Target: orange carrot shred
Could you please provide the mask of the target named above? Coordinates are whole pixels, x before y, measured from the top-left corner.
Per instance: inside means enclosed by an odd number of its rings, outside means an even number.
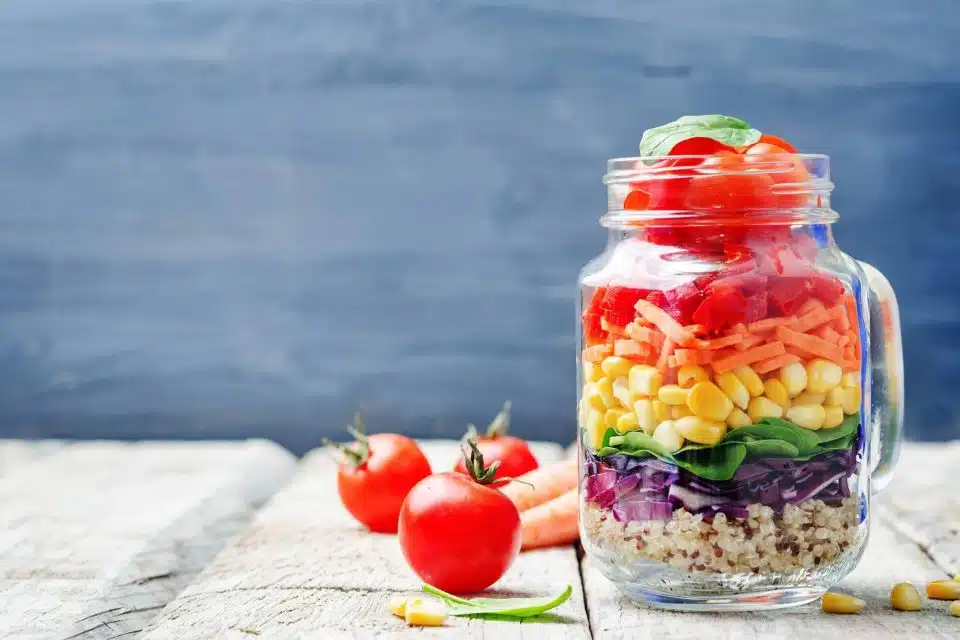
[[[836,345],[817,337],[795,331],[786,327],[782,326],[777,328],[776,333],[776,337],[784,343],[788,345],[802,349],[815,355],[815,356],[839,363],[843,360],[842,355],[842,350]]]
[[[676,349],[672,357],[676,363],[669,366],[699,365],[706,364],[710,362],[715,352],[690,349]]]
[[[626,332],[629,337],[637,341],[649,344],[659,349],[662,345],[665,338],[663,334],[651,328],[638,325],[635,322],[627,325]]]
[[[695,335],[702,335],[707,333],[707,329],[704,325],[700,324],[684,325],[684,329]]]
[[[796,314],[798,317],[802,317],[818,309],[821,310],[826,310],[822,302],[815,298],[810,298],[799,307]]]
[[[794,327],[798,332],[805,333],[830,321],[831,318],[828,312],[821,306],[800,317]]]
[[[767,331],[773,330],[780,326],[791,325],[797,320],[792,317],[779,317],[777,318],[768,318],[751,323],[747,325],[747,329],[752,333],[761,333]]]
[[[685,344],[695,343],[696,337],[692,333],[688,331],[667,313],[656,305],[646,300],[641,299],[636,303],[635,308],[637,312],[651,322],[668,338],[674,342],[680,344]]]
[[[784,343],[780,341],[771,342],[720,358],[712,361],[713,368],[718,373],[723,373],[734,369],[742,365],[750,364],[759,361],[785,354],[785,348]]]
[[[656,364],[656,368],[663,370],[669,365],[669,357],[672,353],[674,349],[674,342],[668,338],[665,341]]]
[[[613,336],[621,336],[625,335],[624,328],[616,325],[609,323],[606,318],[601,318],[601,329],[609,333]]]
[[[846,312],[846,310],[842,304],[839,304],[827,310],[835,329],[840,333],[846,333],[850,328],[850,324]]]
[[[643,358],[647,356],[651,353],[652,349],[651,345],[645,343],[641,343],[628,339],[619,339],[614,342],[614,347],[613,351],[614,355],[626,357],[630,356]]]
[[[584,349],[582,355],[582,360],[585,362],[597,362],[613,354],[613,346],[608,344],[598,344]]]
[[[761,361],[752,365],[755,372],[762,375],[796,362],[801,362],[800,358],[793,354],[788,353]]]
[[[734,345],[735,348],[742,351],[758,345],[764,342],[764,337],[760,335],[750,334],[746,334],[742,340]]]
[[[729,335],[709,340],[700,340],[697,345],[698,348],[704,350],[715,350],[735,345],[744,341],[746,335],[739,333],[729,334]]]

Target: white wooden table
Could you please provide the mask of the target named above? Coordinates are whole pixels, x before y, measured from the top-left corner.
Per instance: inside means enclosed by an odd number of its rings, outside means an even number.
[[[886,605],[890,586],[899,580],[920,583],[960,572],[960,496],[955,489],[960,459],[960,444],[908,444],[897,479],[874,506],[874,521],[867,556],[842,587],[866,599],[868,608],[861,616],[827,616],[812,605],[770,614],[678,614],[637,607],[626,601],[570,546],[523,554],[495,589],[532,595],[553,594],[572,583],[574,595],[549,622],[523,623],[452,618],[444,628],[414,629],[386,613],[386,602],[394,594],[417,591],[421,583],[405,565],[395,537],[364,532],[341,507],[335,491],[333,459],[319,450],[298,461],[282,448],[264,441],[205,443],[77,443],[0,441],[0,638],[65,640],[69,639],[350,638],[644,639],[649,638],[960,638],[960,619],[947,616],[946,603],[929,601],[921,613],[895,613]],[[436,469],[447,469],[457,452],[457,443],[432,441],[424,446]],[[564,453],[558,445],[537,444],[541,460],[557,459]]]

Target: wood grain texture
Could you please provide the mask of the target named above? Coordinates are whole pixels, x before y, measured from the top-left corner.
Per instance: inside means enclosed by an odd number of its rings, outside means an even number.
[[[133,444],[98,442],[69,445],[34,463],[15,469],[0,481],[0,637],[20,640],[80,638],[90,640],[132,636],[186,585],[249,519],[254,508],[266,500],[293,472],[295,458],[276,444],[260,441],[225,443],[157,443]]]
[[[522,554],[496,589],[520,594],[541,595],[557,593],[570,583],[576,588],[572,599],[556,611],[558,619],[548,624],[452,619],[446,624],[457,629],[408,629],[402,621],[387,614],[386,602],[393,594],[417,591],[422,583],[405,564],[395,536],[372,534],[362,529],[339,504],[334,481],[335,463],[327,452],[317,450],[306,457],[294,481],[276,496],[250,525],[146,630],[143,637],[151,640],[207,638],[270,638],[364,638],[435,637],[519,639],[528,638],[589,639],[576,554],[572,546]],[[451,468],[458,449],[454,442],[428,442],[424,447],[435,469]],[[536,455],[544,462],[562,455],[558,445],[538,445]]]
[[[960,494],[956,490],[957,470],[960,466],[960,442],[947,443],[909,443],[905,446],[893,481],[878,500],[878,514],[891,526],[919,545],[942,570],[952,575],[960,573]]]

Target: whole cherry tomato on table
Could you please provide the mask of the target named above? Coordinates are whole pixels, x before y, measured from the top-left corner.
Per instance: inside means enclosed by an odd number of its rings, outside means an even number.
[[[469,474],[443,473],[429,476],[414,487],[407,496],[400,515],[399,536],[402,551],[409,565],[423,581],[442,590],[458,594],[479,592],[497,581],[507,570],[518,555],[523,540],[519,513],[515,505],[502,493],[491,485],[497,483],[498,462],[486,467],[476,441],[468,440],[464,454]]]
[[[344,506],[353,517],[373,531],[380,533],[397,533],[400,510],[407,494],[418,482],[431,474],[430,464],[417,444],[409,438],[396,434],[383,434],[365,435],[362,421],[357,415],[354,427],[347,428],[356,441],[348,445],[324,441],[327,445],[335,447],[345,455],[339,463],[337,478],[338,493]]]
[[[524,440],[506,434],[509,426],[511,402],[507,401],[501,410],[490,424],[485,434],[477,437],[475,427],[470,424],[466,438],[475,438],[480,451],[488,464],[499,463],[499,473],[502,478],[513,478],[535,469],[539,466],[537,460]],[[463,457],[454,466],[454,471],[461,474],[468,474],[468,470]]]

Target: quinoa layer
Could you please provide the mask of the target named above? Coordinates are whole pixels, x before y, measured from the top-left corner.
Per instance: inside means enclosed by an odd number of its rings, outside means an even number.
[[[610,511],[590,503],[584,505],[582,515],[585,532],[590,542],[628,566],[639,557],[664,563],[681,570],[714,573],[767,573],[819,566],[834,559],[855,543],[859,511],[856,497],[847,497],[837,506],[831,506],[820,500],[810,500],[798,505],[787,505],[779,518],[770,507],[758,504],[749,505],[749,519],[733,520],[720,513],[710,521],[681,509],[675,510],[670,521],[618,522]]]

